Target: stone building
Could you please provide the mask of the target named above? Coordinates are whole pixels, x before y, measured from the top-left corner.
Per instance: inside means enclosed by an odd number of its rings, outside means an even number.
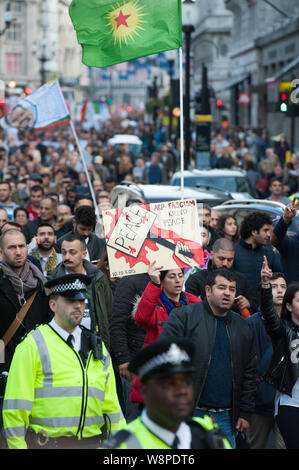
[[[293,141],[293,147],[299,146],[299,137],[294,134],[294,123],[287,115],[283,115],[278,109],[279,97],[279,87],[281,81],[291,81],[292,77],[299,77],[298,59],[299,55],[299,3],[292,0],[277,0],[270,2],[262,0],[225,0],[225,6],[233,13],[233,22],[229,55],[232,62],[230,81],[225,86],[231,91],[231,119],[233,124],[257,127],[267,127],[271,136],[281,133],[285,134],[289,142]]]

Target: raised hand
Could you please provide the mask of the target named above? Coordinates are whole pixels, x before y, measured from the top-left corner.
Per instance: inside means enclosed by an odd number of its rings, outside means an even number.
[[[161,273],[160,272],[163,267],[163,266],[156,267],[156,261],[153,261],[152,265],[151,263],[148,269],[148,274],[152,282],[156,284],[160,284],[160,277]]]
[[[299,206],[299,200],[298,198],[294,197],[291,203],[286,206],[284,210],[283,218],[285,223],[288,224],[290,223],[294,216],[296,216],[297,211]]]
[[[188,246],[179,241],[178,241],[175,248],[175,256],[179,258],[184,264],[190,265],[190,258],[189,258],[183,254],[186,253],[186,254],[190,253],[190,250]]]
[[[267,286],[270,284],[270,280],[272,276],[272,271],[269,267],[268,262],[266,256],[264,256],[264,260],[262,266],[261,272],[261,276],[262,286]]]

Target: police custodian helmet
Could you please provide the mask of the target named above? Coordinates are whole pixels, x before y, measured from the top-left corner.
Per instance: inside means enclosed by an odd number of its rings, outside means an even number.
[[[50,290],[50,295],[59,295],[66,298],[70,300],[85,300],[88,294],[87,287],[91,281],[89,277],[85,275],[81,274],[68,274],[68,275],[57,277],[53,279],[48,281],[44,286]]]
[[[190,339],[181,338],[183,339],[159,339],[139,351],[129,364],[128,370],[136,375],[138,375],[140,380],[143,381],[150,376],[165,376],[176,373],[186,373],[193,372],[194,368],[192,363],[194,352],[194,346]]]

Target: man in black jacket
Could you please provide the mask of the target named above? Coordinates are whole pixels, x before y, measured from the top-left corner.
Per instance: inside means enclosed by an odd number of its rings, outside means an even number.
[[[10,229],[1,235],[0,240],[0,310],[1,314],[0,329],[0,341],[11,325],[24,304],[28,301],[35,292],[37,292],[24,318],[20,323],[17,330],[6,345],[3,352],[2,347],[3,343],[0,344],[1,355],[0,356],[0,427],[1,430],[2,415],[1,411],[5,385],[5,377],[7,376],[15,349],[25,334],[31,330],[38,324],[48,323],[52,317],[49,306],[48,297],[44,287],[46,280],[41,271],[27,259],[28,249],[24,235],[18,230]]]
[[[207,269],[196,272],[189,277],[186,282],[186,291],[201,298],[203,300],[206,296],[205,290],[206,280],[209,274],[209,271],[223,268],[231,270],[235,275],[237,284],[236,299],[232,307],[233,310],[240,313],[240,310],[247,308],[251,314],[256,313],[258,304],[253,294],[252,290],[248,281],[244,275],[232,269],[235,255],[235,249],[233,241],[223,238],[219,238],[214,244],[210,254],[211,256]]]
[[[72,233],[83,237],[85,240],[87,248],[87,260],[91,262],[99,260],[104,252],[106,247],[105,239],[98,237],[94,232],[96,224],[96,217],[95,212],[93,208],[88,206],[81,206],[76,209],[74,217],[72,220],[73,229],[58,239],[55,248],[58,253],[61,253],[61,246],[63,241]]]
[[[231,310],[236,294],[236,276],[232,271],[224,269],[210,271],[206,283],[206,299],[202,302],[173,309],[165,323],[160,336],[161,339],[168,338],[188,337],[193,340],[195,347],[195,353],[194,362],[197,368],[193,375],[195,390],[194,415],[201,417],[207,414],[213,417],[230,442],[234,449],[236,432],[245,432],[249,426],[249,417],[254,411],[254,401],[256,388],[257,360],[253,333],[248,323],[238,314]]]
[[[134,376],[128,370],[129,363],[136,353],[142,348],[145,337],[145,332],[134,320],[133,312],[139,296],[141,297],[150,279],[147,273],[123,277],[117,284],[114,294],[114,300],[110,324],[110,336],[112,356],[117,366],[119,374],[116,374],[117,383],[120,400],[125,417],[128,422],[138,416],[137,404],[129,403],[129,397],[131,389],[131,383]]]

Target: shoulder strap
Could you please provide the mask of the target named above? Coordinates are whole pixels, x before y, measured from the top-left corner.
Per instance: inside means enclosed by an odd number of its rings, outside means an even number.
[[[15,318],[3,336],[2,341],[0,344],[0,349],[6,346],[10,341],[18,329],[25,317],[36,296],[38,292],[39,291],[35,291],[32,295],[22,307],[18,313],[17,313]]]
[[[128,439],[132,434],[130,431],[126,430],[121,430],[114,435],[114,436],[104,443],[101,444],[102,449],[103,448],[110,449],[116,449],[123,443],[128,440]]]

